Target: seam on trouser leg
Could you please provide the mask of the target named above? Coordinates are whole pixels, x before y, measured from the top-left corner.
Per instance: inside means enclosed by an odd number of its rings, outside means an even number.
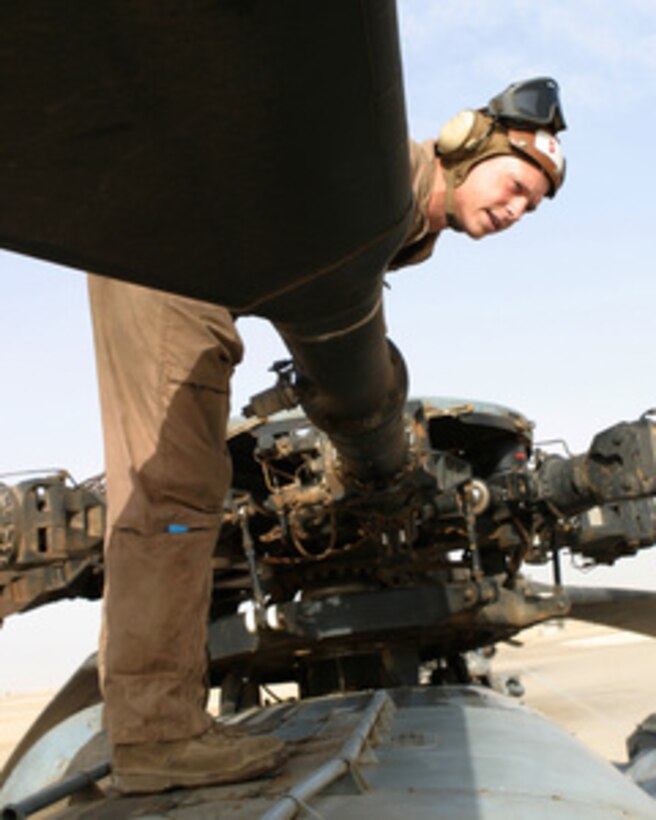
[[[103,690],[106,700],[106,726],[113,744],[176,739],[201,733],[208,724],[206,712],[207,624],[212,586],[211,558],[218,531],[205,529],[183,534],[156,533],[144,535],[116,528],[112,534],[107,553],[110,581],[106,593],[105,641],[103,647]]]

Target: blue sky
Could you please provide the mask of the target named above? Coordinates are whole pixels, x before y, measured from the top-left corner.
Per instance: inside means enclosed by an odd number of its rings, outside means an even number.
[[[440,237],[434,257],[420,267],[391,275],[387,303],[388,330],[408,361],[412,394],[481,398],[513,406],[537,422],[537,439],[565,437],[575,451],[585,449],[594,433],[618,420],[634,418],[655,404],[653,327],[656,302],[653,143],[656,124],[656,5],[652,0],[592,1],[586,0],[513,0],[503,3],[486,0],[402,0],[399,13],[410,134],[421,140],[436,134],[441,123],[463,108],[479,106],[515,79],[551,74],[560,82],[568,127],[562,139],[568,163],[566,184],[559,195],[508,233],[476,242],[448,233]],[[102,469],[100,426],[84,279],[81,274],[0,252],[0,285],[2,289],[0,428],[3,432],[0,471],[64,466],[80,479]],[[0,690],[52,686],[59,682],[94,645],[98,621],[97,606],[63,603],[8,620],[0,634]],[[241,322],[248,355],[234,382],[234,408],[241,408],[250,394],[270,384],[268,366],[284,349],[262,321]],[[647,552],[642,559],[627,561],[612,574],[594,571],[586,580],[656,586],[654,558]]]

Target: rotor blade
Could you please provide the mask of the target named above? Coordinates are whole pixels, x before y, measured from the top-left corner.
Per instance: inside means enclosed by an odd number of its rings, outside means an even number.
[[[656,592],[644,590],[567,586],[565,591],[572,604],[570,617],[577,619],[605,625],[619,629],[634,631],[656,638]]]
[[[373,245],[391,243],[369,276],[377,275],[403,238],[412,209],[401,68],[394,0],[257,3],[135,3],[123,0],[97,4],[79,0],[37,0],[29,5],[13,2],[0,5],[0,113],[4,127],[0,131],[0,247],[257,313],[262,303],[324,276]],[[346,277],[331,288],[347,290],[363,277]]]

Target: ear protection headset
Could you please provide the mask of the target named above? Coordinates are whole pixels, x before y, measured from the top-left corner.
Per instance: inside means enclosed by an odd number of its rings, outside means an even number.
[[[435,153],[440,160],[446,184],[445,208],[447,223],[454,230],[461,230],[455,216],[455,188],[463,183],[474,164],[484,159],[486,155],[479,155],[480,150],[494,129],[494,120],[477,111],[468,109],[461,112],[452,118],[442,127],[435,144]]]
[[[494,120],[484,116],[481,112],[472,110],[464,110],[449,120],[442,128],[436,142],[436,149],[439,156],[453,158],[457,155],[464,155],[475,152],[489,135],[494,127]]]

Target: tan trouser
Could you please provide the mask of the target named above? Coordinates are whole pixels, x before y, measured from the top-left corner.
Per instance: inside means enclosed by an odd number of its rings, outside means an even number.
[[[89,285],[103,421],[109,514],[105,553],[105,592],[100,654],[100,676],[106,705],[105,720],[113,744],[179,739],[200,734],[209,722],[205,713],[206,631],[211,589],[211,558],[219,531],[222,501],[230,480],[230,464],[225,441],[229,404],[229,379],[242,354],[242,345],[229,313],[224,308],[91,275]]]

